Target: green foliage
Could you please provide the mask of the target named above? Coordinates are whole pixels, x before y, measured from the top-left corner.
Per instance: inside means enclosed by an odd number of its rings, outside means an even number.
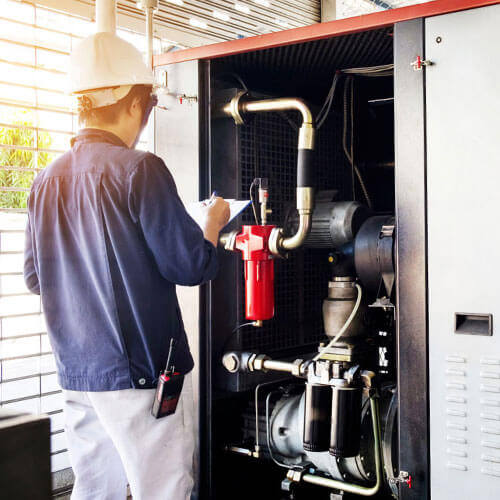
[[[30,188],[36,172],[10,170],[9,167],[37,168],[42,169],[52,161],[54,153],[38,152],[38,162],[36,151],[1,147],[0,152],[0,186],[16,188]],[[11,121],[17,128],[0,127],[0,144],[6,145],[36,147],[37,132],[29,127],[33,126],[33,122],[29,112],[23,112],[21,117]],[[8,191],[0,191],[0,208],[26,208],[28,192]],[[38,132],[38,148],[50,148],[53,140],[48,132]]]

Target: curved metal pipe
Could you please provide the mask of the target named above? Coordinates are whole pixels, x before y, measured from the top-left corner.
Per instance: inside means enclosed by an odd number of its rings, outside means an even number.
[[[315,132],[313,116],[309,108],[303,100],[298,98],[278,98],[252,101],[244,99],[246,92],[239,92],[224,108],[224,112],[232,117],[237,124],[244,124],[244,113],[267,112],[293,110],[300,111],[302,118],[302,123],[299,131],[298,146],[297,179],[297,209],[299,213],[299,227],[295,235],[285,238],[281,228],[275,228],[271,234],[269,245],[271,252],[278,256],[287,251],[296,249],[303,245],[311,229],[312,223],[312,215],[314,207],[314,191],[313,184],[314,178],[312,168],[312,151],[314,147]]]
[[[301,479],[308,483],[332,489],[342,490],[342,491],[363,496],[373,496],[379,491],[382,485],[383,478],[382,467],[380,425],[380,420],[378,400],[378,396],[370,396],[370,405],[374,438],[375,465],[376,469],[376,482],[374,486],[370,487],[366,487],[327,478],[311,474],[304,474]]]
[[[283,238],[279,245],[285,250],[292,250],[298,248],[303,244],[309,233],[311,229],[312,223],[312,210],[311,213],[299,213],[299,225],[296,233],[292,236],[288,238]]]
[[[309,123],[311,126],[313,122],[313,117],[311,112],[303,100],[296,98],[275,98],[273,99],[269,99],[243,102],[241,106],[243,111],[248,112],[279,111],[289,110],[294,109],[298,111],[302,114],[303,124]]]
[[[298,149],[303,149],[310,150],[314,149],[314,120],[311,111],[303,100],[298,98],[276,98],[271,99],[252,101],[240,101],[239,108],[243,113],[267,112],[293,110],[300,111],[302,118],[302,124],[299,131]]]

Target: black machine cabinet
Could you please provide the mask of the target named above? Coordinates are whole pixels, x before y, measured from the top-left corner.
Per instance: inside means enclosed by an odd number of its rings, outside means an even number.
[[[400,500],[423,500],[429,497],[429,446],[427,360],[425,200],[424,75],[410,66],[415,56],[424,57],[422,18],[376,29],[251,52],[157,67],[157,73],[166,72],[169,85],[167,111],[157,110],[156,150],[171,170],[187,202],[193,200],[192,176],[188,181],[186,169],[199,178],[198,199],[208,198],[213,191],[227,198],[246,198],[253,177],[269,178],[270,223],[281,225],[295,202],[298,115],[291,112],[254,115],[243,127],[221,113],[223,106],[246,86],[255,97],[298,97],[306,100],[315,115],[321,107],[337,70],[393,64],[393,74],[384,78],[346,78],[336,91],[330,113],[318,133],[314,162],[316,188],[333,191],[336,200],[367,202],[344,151],[351,148],[371,196],[372,214],[396,215],[396,268],[394,326],[368,325],[379,345],[380,364],[373,365],[394,395],[399,405],[399,414],[389,402],[383,427],[398,437],[385,450],[393,479],[405,470],[413,477],[413,488],[396,479],[372,498],[387,499],[398,493]],[[302,483],[293,495],[282,482],[287,472],[266,453],[265,398],[258,402],[260,429],[255,428],[255,388],[267,383],[268,412],[276,416],[283,404],[298,405],[303,388],[284,374],[256,373],[227,373],[220,360],[227,350],[261,352],[283,361],[310,357],[317,351],[318,343],[327,341],[322,320],[322,302],[327,296],[330,273],[328,248],[303,248],[291,254],[289,259],[276,261],[276,315],[261,328],[235,328],[245,321],[243,268],[240,255],[220,251],[218,278],[201,288],[198,302],[190,292],[181,291],[181,309],[193,320],[193,311],[199,309],[199,325],[190,333],[198,363],[200,415],[200,500],[235,498],[330,498],[330,490]],[[370,477],[356,463],[364,453],[370,463],[370,448],[363,441],[371,431],[368,407],[365,401],[362,412],[360,456],[347,463],[344,477],[362,477],[369,485]],[[227,229],[236,229],[245,223],[252,224],[253,216],[249,209]],[[260,456],[250,456],[256,434],[264,445]],[[367,300],[375,300],[377,291],[368,293]],[[285,390],[281,400],[272,391]],[[376,336],[385,327],[386,339]],[[343,499],[359,497],[346,494]]]

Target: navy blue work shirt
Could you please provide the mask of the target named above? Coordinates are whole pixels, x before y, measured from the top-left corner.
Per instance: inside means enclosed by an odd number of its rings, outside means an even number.
[[[103,130],[83,129],[73,140],[72,149],[57,159],[36,177],[29,197],[24,270],[25,281],[30,291],[41,295],[49,337],[56,359],[60,384],[63,389],[82,391],[101,391],[154,387],[165,365],[171,337],[177,339],[174,360],[176,370],[187,374],[193,365],[176,295],[176,285],[197,285],[216,277],[216,248],[205,239],[200,228],[187,212],[177,193],[174,181],[163,161],[153,154],[130,149],[116,136]]]

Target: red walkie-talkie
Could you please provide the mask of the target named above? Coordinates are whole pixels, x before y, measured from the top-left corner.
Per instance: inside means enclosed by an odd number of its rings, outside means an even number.
[[[175,372],[175,368],[171,362],[175,345],[175,340],[171,338],[169,352],[165,369],[160,375],[151,412],[154,417],[158,419],[175,413],[180,396],[183,388],[184,376],[179,372]]]

